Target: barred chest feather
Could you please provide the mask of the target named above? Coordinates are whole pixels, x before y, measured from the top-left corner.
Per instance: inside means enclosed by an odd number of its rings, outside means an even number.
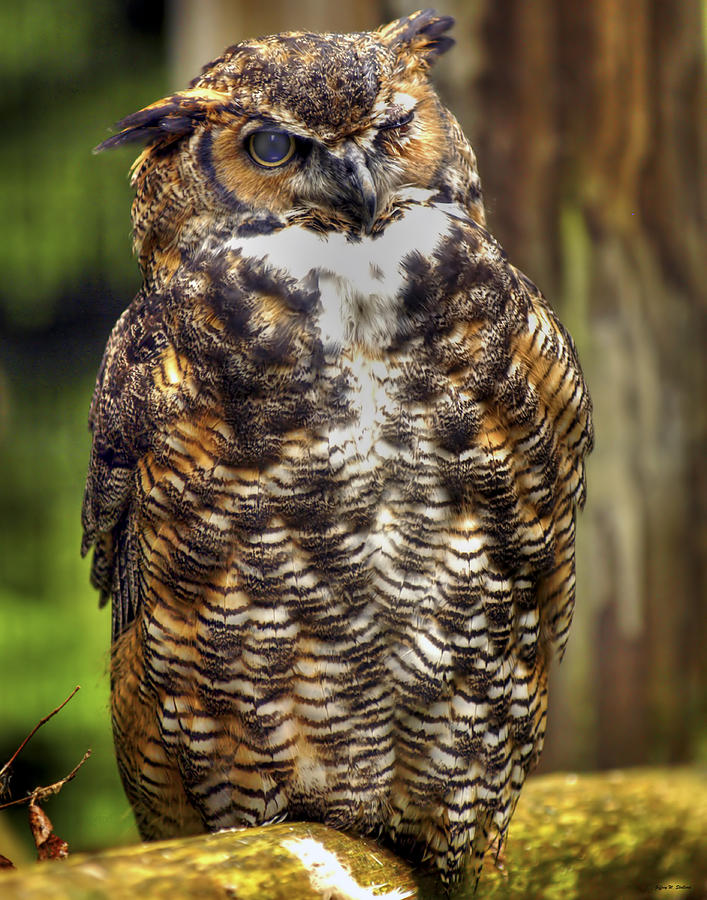
[[[200,599],[191,643],[179,624],[185,656],[183,672],[159,656],[162,646],[177,639],[173,608],[163,602],[152,607],[145,634],[152,679],[166,690],[161,729],[195,778],[190,789],[209,827],[270,820],[282,814],[310,816],[345,826],[376,827],[390,803],[396,764],[396,707],[406,691],[415,706],[441,692],[453,677],[448,653],[435,643],[442,629],[433,616],[441,600],[436,582],[449,520],[450,497],[442,482],[432,435],[435,410],[427,401],[432,386],[424,386],[423,335],[413,333],[417,310],[406,301],[406,288],[419,277],[417,261],[430,258],[454,220],[439,208],[415,206],[377,238],[351,242],[339,233],[325,236],[294,226],[266,236],[235,237],[226,245],[236,269],[214,281],[213,299],[228,328],[236,304],[249,312],[236,318],[244,338],[232,347],[219,388],[229,396],[224,421],[211,424],[224,454],[216,454],[200,439],[202,459],[193,459],[189,480],[170,485],[186,499],[199,493],[188,484],[209,482],[217,512],[193,504],[184,523],[190,526],[180,566],[166,581],[173,592]],[[213,372],[193,367],[201,391],[193,390],[184,433],[172,423],[166,441],[174,448],[188,446],[196,409],[216,386]],[[268,433],[247,467],[239,455],[242,434],[256,435]],[[196,678],[203,707],[197,715],[189,681]],[[149,491],[164,509],[166,490]]]

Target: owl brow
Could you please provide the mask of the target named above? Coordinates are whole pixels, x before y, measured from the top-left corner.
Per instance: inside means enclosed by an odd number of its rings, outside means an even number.
[[[249,118],[248,125],[254,125],[261,129],[265,128],[282,131],[289,130],[279,121],[272,117],[262,114],[258,114]]]
[[[246,138],[260,130],[270,130],[283,133],[291,136],[299,141],[311,141],[311,137],[307,134],[303,134],[299,128],[295,125],[286,124],[268,116],[258,115],[251,118],[246,126],[247,132],[245,129],[240,133]]]
[[[410,110],[401,117],[403,118],[393,118],[377,126],[379,131],[388,130],[398,128],[410,123],[414,117],[414,111]]]

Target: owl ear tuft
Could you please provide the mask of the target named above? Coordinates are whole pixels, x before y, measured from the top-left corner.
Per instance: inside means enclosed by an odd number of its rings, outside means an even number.
[[[167,145],[192,132],[198,123],[206,119],[211,112],[235,106],[232,99],[223,93],[207,89],[191,89],[173,94],[129,115],[117,123],[118,132],[111,136],[94,148],[94,153],[131,143],[147,143]]]
[[[452,17],[439,15],[434,9],[425,9],[394,21],[380,28],[378,32],[383,41],[398,55],[408,55],[417,57],[418,61],[423,61],[428,65],[432,64],[436,58],[449,50],[456,41],[445,33],[454,25],[455,21]]]

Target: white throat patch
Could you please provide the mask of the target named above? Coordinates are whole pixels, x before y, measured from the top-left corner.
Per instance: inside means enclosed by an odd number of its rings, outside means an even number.
[[[442,238],[447,235],[452,218],[468,218],[457,205],[441,204],[430,206],[413,206],[399,219],[391,223],[380,236],[363,236],[360,241],[350,241],[344,234],[334,233],[320,234],[297,225],[291,225],[269,235],[237,236],[228,241],[227,248],[241,251],[243,257],[261,260],[299,281],[316,276],[323,304],[318,317],[322,341],[328,349],[337,349],[355,340],[376,349],[386,346],[396,332],[401,310],[401,291],[407,277],[402,262],[412,252],[428,258]],[[415,191],[416,199],[428,199],[428,192]]]

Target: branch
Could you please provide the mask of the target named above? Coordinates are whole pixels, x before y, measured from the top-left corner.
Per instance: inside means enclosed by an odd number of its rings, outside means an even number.
[[[47,798],[59,792],[65,784],[72,780],[91,754],[90,748],[78,763],[68,774],[58,781],[48,786],[35,788],[29,795],[0,805],[0,810],[25,803],[29,803],[29,823],[40,860],[63,859],[68,855],[68,843],[54,834],[50,819],[40,806]],[[77,686],[63,702],[37,723],[0,771],[0,797],[6,792],[11,768],[21,751],[39,728],[55,715],[67,704],[80,688]],[[10,860],[0,854],[0,869],[15,868]]]
[[[0,769],[0,796],[5,793],[9,771],[17,757],[29,741],[40,728],[63,708],[81,688],[78,684],[68,697],[35,725],[10,758]],[[29,798],[23,798],[22,802]],[[6,807],[0,806],[1,809]]]
[[[665,895],[690,900],[703,897],[707,876],[707,779],[697,770],[650,769],[576,776],[556,775],[531,778],[522,793],[505,848],[504,873],[497,871],[489,857],[475,896],[470,886],[460,888],[453,900],[525,900],[537,897],[560,897],[564,900],[594,900],[598,897],[619,897],[626,900]],[[34,869],[0,874],[0,893],[4,900],[72,900],[89,896],[115,899],[163,897],[257,900],[403,900],[439,900],[442,896],[436,883],[369,839],[341,833],[320,824],[286,823],[122,848],[45,864]]]

